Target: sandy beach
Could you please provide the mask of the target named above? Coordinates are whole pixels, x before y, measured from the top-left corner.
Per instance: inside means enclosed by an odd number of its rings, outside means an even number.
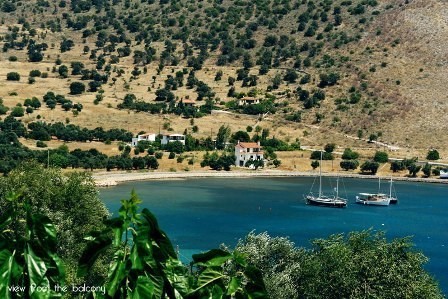
[[[253,177],[286,177],[309,176],[313,176],[317,175],[317,171],[307,171],[303,172],[295,171],[289,171],[268,169],[266,170],[258,170],[254,171],[248,170],[216,171],[183,171],[169,172],[147,171],[96,172],[92,175],[98,187],[105,187],[114,186],[120,183],[132,181],[151,180],[159,180],[182,179],[191,178],[218,177],[222,178]],[[448,184],[448,180],[445,180],[437,178],[426,178],[416,177],[414,178],[402,176],[395,176],[392,178],[396,181],[422,182],[433,183],[443,183]],[[341,172],[337,173],[322,173],[322,176],[335,176],[368,179],[378,179],[379,176],[373,175],[365,175],[347,172]],[[383,179],[389,179],[389,176],[382,176]]]

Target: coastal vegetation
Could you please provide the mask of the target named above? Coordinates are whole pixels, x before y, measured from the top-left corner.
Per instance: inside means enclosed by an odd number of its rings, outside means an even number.
[[[346,234],[335,234],[326,239],[316,239],[311,241],[312,249],[298,247],[287,238],[283,237],[272,237],[265,233],[257,234],[251,233],[239,242],[236,247],[237,251],[247,254],[250,263],[261,270],[270,298],[406,298],[443,298],[434,280],[426,273],[422,266],[428,259],[414,248],[410,238],[399,238],[388,241],[383,232],[368,231],[354,232]]]
[[[93,295],[99,298],[339,298],[362,298],[372,296],[378,298],[404,297],[415,298],[444,298],[437,284],[423,268],[428,259],[414,248],[409,238],[386,240],[384,233],[371,231],[353,232],[347,235],[333,235],[326,239],[312,240],[312,248],[298,247],[286,238],[251,233],[240,241],[234,250],[223,248],[193,255],[191,264],[187,266],[181,263],[168,237],[159,226],[155,217],[148,209],[139,210],[140,199],[133,190],[130,197],[121,201],[121,207],[115,217],[111,218],[101,202],[89,176],[83,173],[74,173],[67,176],[52,168],[47,169],[35,164],[23,166],[11,172],[9,176],[0,180],[0,228],[0,253],[1,265],[0,292],[5,299],[19,296],[40,298],[60,296],[89,298]],[[96,286],[95,294],[87,292],[76,292],[83,285]],[[46,180],[40,180],[38,176],[44,176]]]

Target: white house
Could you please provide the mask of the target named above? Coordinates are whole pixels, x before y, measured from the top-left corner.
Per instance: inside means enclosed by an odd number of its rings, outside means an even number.
[[[185,145],[185,135],[179,134],[172,134],[168,135],[164,134],[162,137],[161,144],[164,145],[168,144],[170,142],[178,141]]]
[[[239,142],[238,140],[238,143],[235,147],[235,156],[236,158],[235,165],[240,167],[244,166],[247,161],[251,159],[254,160],[264,160],[262,148],[259,142],[258,143],[252,142]]]
[[[156,138],[156,134],[152,133],[145,133],[147,134],[142,134],[137,136],[136,138],[132,138],[132,143],[130,144],[134,147],[137,146],[138,142],[141,141],[147,141],[154,142]]]
[[[238,100],[238,106],[242,106],[255,104],[259,104],[260,102],[261,101],[257,98],[253,97],[245,97]]]

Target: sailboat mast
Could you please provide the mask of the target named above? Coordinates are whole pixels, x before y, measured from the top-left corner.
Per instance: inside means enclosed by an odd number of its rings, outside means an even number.
[[[339,185],[339,176],[337,176],[337,180],[336,193],[336,199],[338,199]]]
[[[336,198],[334,199],[338,199],[339,195],[339,174],[336,180]]]
[[[323,153],[321,150],[320,155],[321,153],[320,158],[320,162],[319,167],[320,165],[319,178],[319,198],[321,197],[322,193],[322,174],[321,176],[322,172],[322,157]]]
[[[390,187],[389,198],[392,198],[392,177],[391,175],[390,182]]]
[[[378,194],[380,194],[380,189],[381,179],[379,176],[378,181]]]

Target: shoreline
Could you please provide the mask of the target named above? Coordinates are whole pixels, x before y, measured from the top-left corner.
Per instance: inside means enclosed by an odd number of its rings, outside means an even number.
[[[192,178],[205,178],[210,177],[214,178],[218,177],[223,178],[239,178],[262,177],[310,177],[315,176],[319,173],[312,171],[303,172],[297,171],[274,170],[270,170],[224,171],[201,171],[167,172],[148,171],[144,172],[103,172],[93,173],[92,176],[95,181],[97,187],[108,187],[115,186],[121,183],[136,181],[161,180],[172,180]],[[380,178],[389,180],[390,176],[365,175],[356,173],[332,172],[322,173],[322,176],[329,177],[334,177],[370,179],[376,179]],[[422,182],[431,183],[448,184],[448,179],[446,180],[438,178],[425,178],[417,177],[413,178],[409,177],[393,176],[394,181]]]

